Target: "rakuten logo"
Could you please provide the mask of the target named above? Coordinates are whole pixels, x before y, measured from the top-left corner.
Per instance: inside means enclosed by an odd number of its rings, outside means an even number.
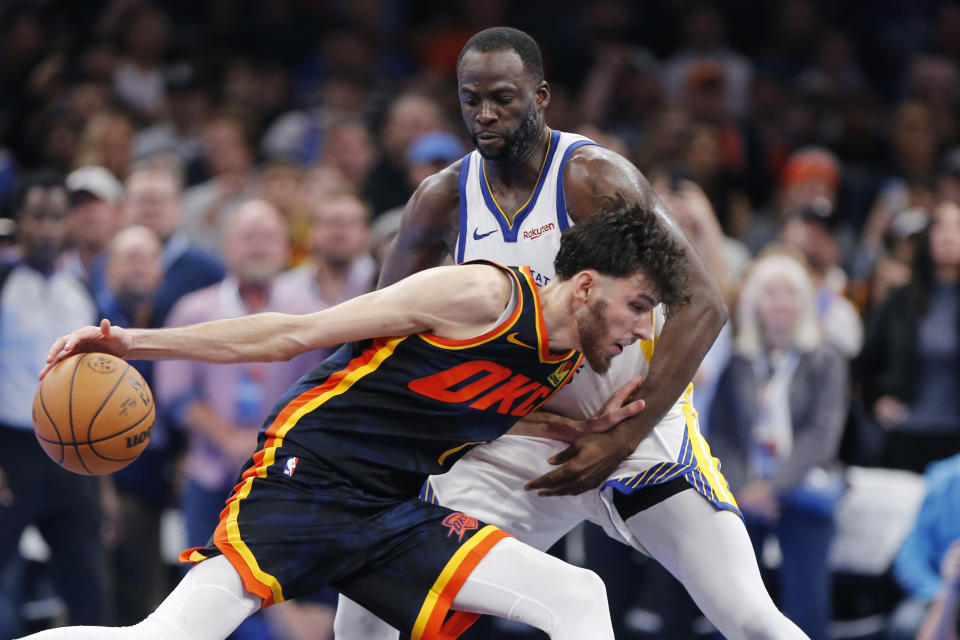
[[[538,228],[524,231],[522,235],[524,240],[531,240],[536,239],[553,230],[556,226],[552,221]]]

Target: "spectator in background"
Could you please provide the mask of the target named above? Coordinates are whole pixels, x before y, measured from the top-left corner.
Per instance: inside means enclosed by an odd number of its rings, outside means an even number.
[[[867,411],[887,433],[880,461],[883,465],[920,471],[931,461],[960,450],[960,294],[960,205],[944,201],[934,210],[930,224],[920,237],[909,284],[891,291],[885,303],[873,320],[862,350],[855,363],[855,372]]]
[[[719,382],[710,413],[712,451],[723,463],[723,471],[740,507],[759,559],[765,537],[776,534],[784,557],[779,568],[780,600],[783,612],[814,640],[827,640],[832,608],[830,573],[826,561],[834,530],[834,510],[841,494],[842,481],[828,470],[835,464],[848,407],[848,373],[846,361],[824,341],[817,318],[815,289],[801,262],[787,254],[768,254],[758,259],[747,276],[738,304],[734,353]]]
[[[120,178],[125,177],[129,171],[134,131],[132,123],[125,115],[114,112],[102,112],[93,115],[86,123],[74,158],[74,165],[78,167],[101,165]]]
[[[751,61],[726,44],[724,17],[712,2],[702,1],[695,4],[686,16],[682,24],[684,39],[683,45],[666,60],[664,66],[664,81],[669,95],[675,98],[683,93],[684,85],[689,82],[691,69],[706,59],[715,63],[720,67],[726,86],[723,109],[737,117],[746,116],[752,72]]]
[[[275,398],[320,358],[314,353],[285,362],[220,365],[182,361],[157,362],[155,391],[160,409],[188,433],[189,444],[185,466],[186,485],[183,490],[181,505],[186,525],[188,546],[206,543],[243,464],[255,450],[259,428],[271,409]],[[274,207],[261,200],[250,200],[240,207],[226,229],[223,241],[223,250],[228,270],[227,277],[218,283],[184,296],[170,314],[168,326],[177,326],[268,311],[295,313],[302,311],[303,289],[288,289],[284,298],[276,279],[287,263],[288,239],[285,223]],[[261,638],[267,633],[263,619],[256,616],[241,626],[236,633],[238,638]],[[327,620],[332,626],[332,609]]]
[[[22,531],[29,525],[35,525],[50,548],[55,588],[65,603],[70,624],[103,624],[109,622],[104,548],[100,530],[104,524],[100,501],[101,478],[80,476],[59,467],[38,447],[32,428],[32,403],[39,371],[46,358],[44,344],[78,322],[96,319],[94,303],[83,285],[67,271],[57,268],[57,261],[65,243],[68,196],[63,181],[52,173],[26,176],[15,193],[13,209],[18,222],[17,247],[20,258],[16,263],[3,265],[2,296],[0,300],[0,474],[0,572],[15,558]]]
[[[371,203],[375,216],[392,208],[405,205],[413,190],[408,184],[405,157],[408,147],[415,139],[428,132],[447,129],[440,106],[435,100],[419,93],[411,92],[398,95],[388,106],[380,136],[380,141],[383,154],[370,172],[364,191],[364,198]]]
[[[457,137],[451,133],[443,131],[435,131],[420,136],[411,143],[405,155],[406,164],[408,172],[408,183],[413,190],[427,177],[436,173],[463,157],[467,153],[467,149]]]
[[[941,567],[947,568],[951,554],[956,558],[960,537],[960,478],[960,454],[931,464],[926,468],[927,490],[912,527],[894,561],[893,568],[894,576],[906,597],[897,607],[891,617],[888,632],[888,640],[914,640],[933,602],[948,589],[957,587],[940,574]],[[954,570],[951,578],[956,581],[958,571]]]
[[[309,313],[323,309],[370,291],[373,287],[376,265],[369,251],[369,206],[360,197],[349,191],[327,193],[315,206],[309,233],[310,254],[304,264],[279,276],[276,285],[277,296],[296,305],[291,313]]]
[[[165,116],[137,133],[132,143],[132,155],[135,160],[142,160],[161,153],[170,153],[175,155],[181,166],[185,167],[189,182],[199,171],[198,164],[202,161],[203,147],[202,131],[211,107],[210,92],[199,72],[194,66],[186,63],[179,63],[168,68],[164,75],[167,108]]]
[[[113,75],[113,89],[122,104],[133,111],[142,122],[150,122],[161,115],[165,106],[165,95],[163,75],[163,63],[169,45],[171,25],[168,17],[157,4],[129,4],[119,23],[117,34],[123,41],[123,50]]]
[[[847,359],[851,359],[859,353],[863,340],[863,322],[851,301],[845,297],[848,281],[848,277],[839,264],[842,255],[837,236],[837,216],[829,200],[818,198],[790,212],[780,233],[781,240],[789,247],[801,253],[806,261],[816,292],[816,307],[822,333],[826,342],[834,347]]]
[[[338,170],[353,190],[361,191],[377,158],[377,151],[368,128],[364,122],[357,118],[346,118],[330,124],[325,133],[323,149],[319,163],[324,166],[331,166]]]
[[[71,247],[61,258],[63,266],[87,287],[94,298],[103,286],[107,259],[106,249],[120,224],[120,205],[123,199],[123,186],[110,171],[100,166],[87,166],[68,174],[66,181],[70,205],[67,217],[67,240]]]
[[[160,541],[162,512],[173,503],[174,454],[165,414],[160,410],[155,419],[149,445],[135,461],[111,476],[119,500],[122,523],[117,541],[110,554],[113,582],[115,622],[120,625],[134,624],[154,610],[169,589]],[[144,226],[135,225],[120,230],[111,240],[107,254],[105,286],[99,291],[96,300],[100,317],[109,319],[113,325],[150,329],[155,295],[163,280],[162,246],[155,233]],[[153,385],[153,361],[130,361],[149,385]]]
[[[188,188],[183,195],[183,230],[187,235],[191,244],[215,252],[219,251],[221,238],[232,214],[242,203],[256,196],[257,174],[254,165],[253,149],[249,142],[245,122],[236,115],[224,113],[211,119],[204,128],[204,157],[211,176],[207,182]]]
[[[223,267],[215,256],[204,251],[190,246],[186,234],[179,228],[182,217],[181,192],[181,183],[178,175],[168,168],[146,165],[134,169],[126,181],[124,208],[128,221],[133,224],[140,224],[152,230],[163,243],[164,280],[156,294],[150,326],[163,326],[172,306],[185,294],[218,281],[224,276]]]

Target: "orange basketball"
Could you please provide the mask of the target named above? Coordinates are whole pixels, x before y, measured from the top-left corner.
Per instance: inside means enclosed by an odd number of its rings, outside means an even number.
[[[99,475],[115,472],[133,462],[148,444],[155,416],[155,408],[151,391],[139,372],[123,359],[104,353],[85,353],[74,355],[57,364],[42,380],[35,394],[33,405],[33,419],[35,435],[45,452],[59,465],[78,474]]]

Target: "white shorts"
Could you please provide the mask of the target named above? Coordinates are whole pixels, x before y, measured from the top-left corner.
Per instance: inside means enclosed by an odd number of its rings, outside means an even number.
[[[507,435],[487,444],[473,448],[458,461],[448,473],[430,477],[421,494],[421,498],[468,514],[490,524],[495,524],[524,542],[545,551],[584,519],[602,527],[611,537],[642,551],[642,547],[630,532],[613,505],[613,491],[629,494],[644,487],[660,484],[679,477],[685,478],[692,487],[718,508],[740,512],[698,427],[696,412],[691,404],[692,386],[678,402],[680,411],[672,410],[597,491],[588,491],[576,496],[542,496],[523,488],[527,482],[556,468],[546,460],[564,449],[567,444],[546,438]]]

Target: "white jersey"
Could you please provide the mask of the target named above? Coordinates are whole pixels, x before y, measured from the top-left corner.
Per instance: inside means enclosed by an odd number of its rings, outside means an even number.
[[[484,172],[483,158],[476,149],[462,160],[460,176],[460,220],[456,261],[461,262],[477,259],[486,259],[514,266],[528,263],[538,285],[545,286],[554,276],[554,259],[559,249],[561,233],[573,224],[566,211],[562,177],[570,154],[579,147],[596,143],[589,139],[575,134],[552,131],[546,158],[532,195],[516,214],[511,225],[489,188]],[[598,414],[606,400],[622,385],[637,375],[646,375],[653,348],[664,322],[663,309],[658,305],[653,312],[654,338],[632,344],[611,361],[610,370],[602,376],[596,374],[585,365],[581,366],[573,380],[548,402],[546,409],[574,418],[585,418]],[[671,413],[681,409],[679,403]]]
[[[612,492],[627,493],[682,477],[718,508],[736,510],[736,504],[699,430],[690,386],[664,418],[598,490],[574,496],[544,497],[523,489],[526,482],[554,468],[546,459],[566,448],[567,444],[544,438],[508,435],[467,452],[446,475],[432,476],[424,486],[421,497],[497,525],[531,545],[544,550],[582,520],[589,520],[603,527],[609,535],[644,551],[612,506]],[[459,187],[460,217],[455,259],[458,263],[481,258],[509,265],[529,264],[537,284],[546,286],[554,276],[554,259],[559,248],[561,233],[573,224],[566,211],[563,182],[565,166],[573,150],[595,142],[578,135],[553,131],[543,167],[531,197],[516,213],[511,224],[491,192],[484,171],[483,157],[475,150],[461,160]],[[548,410],[577,419],[596,415],[612,394],[636,375],[646,375],[665,318],[660,305],[653,311],[654,338],[634,343],[613,359],[607,374],[599,375],[582,365],[571,381],[547,405]]]

